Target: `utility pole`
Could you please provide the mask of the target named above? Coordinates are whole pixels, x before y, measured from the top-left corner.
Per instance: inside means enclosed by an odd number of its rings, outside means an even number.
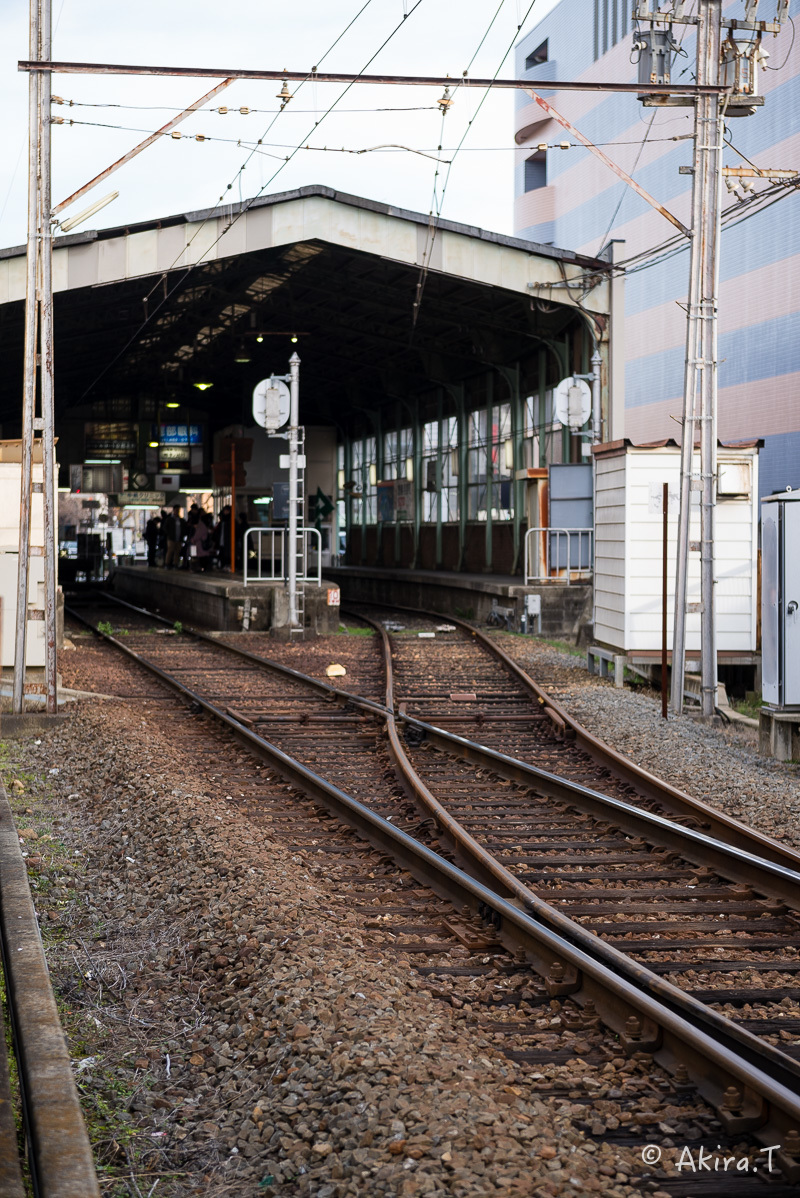
[[[28,620],[32,617],[45,619],[45,687],[48,714],[57,712],[55,507],[53,390],[54,374],[53,347],[50,119],[51,75],[46,71],[29,83],[29,174],[24,376],[22,418],[20,515],[17,600],[12,711],[21,714],[24,704]],[[30,53],[39,61],[48,61],[52,50],[52,0],[29,0]],[[44,611],[29,611],[30,583],[30,558],[42,556],[44,567]],[[33,495],[42,493],[43,521],[43,545],[31,546]],[[42,483],[33,482],[33,468],[38,449],[42,459]],[[37,417],[37,396],[40,402],[40,413]]]
[[[724,130],[720,97],[700,94],[695,102],[692,178],[692,234],[687,313],[687,332],[681,458],[681,480],[671,684],[671,706],[676,713],[682,711],[684,688],[689,536],[694,475],[693,462],[696,421],[700,424],[701,570],[701,710],[704,717],[713,715],[717,699],[717,663],[714,583],[714,536],[717,424],[717,322],[722,166],[722,138]],[[697,53],[697,83],[719,84],[722,0],[698,0]]]
[[[758,0],[745,0],[744,18],[722,17],[722,0],[697,0],[696,16],[684,16],[685,0],[674,0],[672,9],[650,10],[650,0],[640,0],[634,11],[634,20],[649,23],[651,29],[634,33],[634,49],[639,52],[639,80],[641,85],[666,85],[663,97],[639,96],[646,107],[694,106],[693,165],[680,171],[692,174],[691,237],[681,454],[680,511],[678,527],[670,703],[676,714],[683,709],[691,511],[693,494],[700,494],[701,713],[705,718],[714,715],[717,699],[717,657],[714,582],[714,530],[717,464],[717,330],[724,120],[726,115],[749,116],[764,99],[757,95],[757,72],[761,59],[761,39],[764,33],[778,34],[788,9],[787,0],[779,0],[776,21],[757,21]],[[696,95],[690,99],[670,93],[670,61],[676,46],[671,33],[673,23],[697,26]],[[694,470],[695,436],[699,424],[700,473]],[[728,27],[728,37],[723,45],[722,27]]]

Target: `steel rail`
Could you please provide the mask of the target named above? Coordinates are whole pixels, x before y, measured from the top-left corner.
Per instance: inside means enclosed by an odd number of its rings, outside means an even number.
[[[608,1027],[617,1032],[627,1053],[646,1052],[672,1072],[684,1063],[700,1093],[714,1106],[723,1125],[731,1132],[753,1131],[764,1143],[800,1128],[800,1100],[795,1063],[729,1021],[699,1004],[698,1018],[688,1018],[661,996],[656,997],[619,972],[616,950],[584,931],[532,894],[533,907],[520,896],[511,901],[470,876],[251,730],[230,714],[75,612],[74,617],[181,695],[226,725],[240,741],[268,762],[275,771],[342,817],[376,848],[390,852],[393,858],[441,896],[465,905],[490,919],[504,944],[525,950],[526,958],[545,979],[550,995],[569,994],[585,1004],[591,998]],[[545,925],[551,914],[569,924],[568,937]],[[794,1179],[795,1161],[779,1152],[778,1163]],[[391,674],[387,676],[387,700],[392,698]],[[630,1031],[630,1014],[636,1017],[637,1031]],[[676,990],[679,1000],[698,1001]],[[765,1059],[777,1077],[761,1067]],[[669,984],[656,979],[665,994]],[[747,1048],[754,1041],[755,1060]],[[697,1023],[713,1026],[712,1033]]]
[[[557,728],[574,735],[575,742],[598,763],[610,769],[617,777],[633,786],[644,796],[672,809],[676,815],[698,819],[708,825],[717,839],[751,853],[755,845],[760,855],[766,859],[794,871],[800,871],[800,853],[779,843],[698,799],[691,796],[634,763],[589,731],[549,694],[490,637],[461,618],[448,615],[447,620],[478,640],[523,686]],[[404,612],[440,622],[443,614],[396,604],[385,604],[372,601],[363,605]],[[364,620],[363,613],[352,612]]]
[[[733,1042],[750,1062],[756,1064],[766,1055],[785,1084],[797,1086],[800,1076],[800,1063],[738,1026],[590,932],[536,894],[503,865],[460,824],[434,796],[419,776],[401,743],[393,713],[393,670],[390,639],[385,629],[374,623],[382,638],[386,676],[387,725],[391,749],[403,778],[436,821],[437,827],[449,835],[458,854],[468,862],[473,873],[506,896],[521,903],[523,907],[559,934],[620,972],[633,984],[693,1021],[703,1024],[710,1034],[729,1044]],[[444,745],[461,751],[462,757],[540,789],[542,779],[559,785],[562,779],[491,750],[485,750],[464,738],[443,732]],[[570,799],[576,791],[603,801],[605,797],[571,782],[564,789]],[[403,722],[428,734],[437,730],[421,721],[401,715]],[[684,848],[679,833],[687,833],[659,817],[652,817],[675,833],[673,840],[677,848]],[[795,886],[800,885],[800,875],[794,875]],[[618,804],[624,810],[627,804]]]

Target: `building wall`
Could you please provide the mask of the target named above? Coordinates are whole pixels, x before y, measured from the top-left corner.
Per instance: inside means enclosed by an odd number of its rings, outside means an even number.
[[[719,383],[719,435],[722,440],[766,438],[760,462],[761,495],[800,483],[800,198],[797,193],[723,231],[720,264]],[[517,97],[516,132],[527,130],[515,173],[515,219],[517,235],[597,255],[611,239],[625,242],[616,247],[615,259],[627,259],[672,238],[675,229],[584,148],[547,149],[546,186],[525,193],[525,161],[539,144],[574,140],[522,92]],[[682,409],[688,250],[684,242],[675,255],[627,272],[625,286],[624,434],[636,443],[675,436]],[[541,89],[550,102],[684,223],[689,219],[691,177],[677,173],[691,162],[692,110],[679,108],[662,111],[644,108],[632,95],[548,91]],[[534,81],[581,79],[635,81],[629,19],[608,0],[562,0],[517,46],[517,73]],[[752,116],[728,121],[729,139],[756,166],[789,168],[800,164],[800,38],[793,46],[791,25],[776,38],[764,38],[773,69],[759,73],[759,87],[767,103]],[[673,64],[674,81],[691,80],[696,39],[690,26],[681,43],[688,56]],[[549,61],[526,70],[525,61],[547,39]],[[732,149],[726,153],[725,165],[744,165]],[[725,7],[730,16],[741,15],[741,0]],[[723,190],[724,210],[737,202]],[[607,42],[618,41],[603,53],[603,27]]]

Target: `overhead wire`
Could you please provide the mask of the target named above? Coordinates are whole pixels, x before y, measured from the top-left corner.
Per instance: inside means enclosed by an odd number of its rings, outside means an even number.
[[[69,100],[59,97],[53,97],[53,103],[69,107],[108,108],[129,111],[162,111],[175,112],[174,105],[127,105],[112,103],[94,103]],[[283,108],[275,109],[262,109],[245,105],[241,105],[233,109],[223,106],[202,109],[207,113],[215,113],[219,115],[254,115],[258,114],[279,115]],[[436,110],[437,105],[367,107],[348,109],[338,109],[338,113],[360,113],[429,111]],[[292,112],[306,115],[318,112],[320,108],[299,109],[292,105]],[[314,81],[312,75],[301,82]],[[322,62],[327,53],[318,61]],[[302,84],[298,83],[298,91]]]
[[[274,148],[293,149],[297,142],[270,143],[261,138],[255,140],[245,137],[220,137],[215,135],[187,133],[176,130],[168,130],[158,135],[164,139],[231,144],[246,148],[254,148],[258,153],[258,147],[265,144]],[[58,125],[150,134],[147,128],[118,125],[105,122],[83,121],[65,117],[54,117],[53,122]],[[461,146],[461,153],[516,152],[520,147],[516,144],[500,146]],[[582,143],[562,141],[547,144],[549,150],[585,149]],[[364,153],[366,150],[341,147],[317,147],[306,144],[298,146],[300,150],[321,149],[351,153]],[[602,147],[606,146],[641,145],[641,139],[626,141],[616,139],[607,142],[597,141],[592,144]],[[430,153],[435,150],[454,154],[456,147],[435,146],[437,147],[415,147],[413,152]],[[671,135],[660,138],[650,138],[650,144],[681,140],[691,135]],[[396,148],[409,149],[410,147],[401,146]],[[382,149],[387,147],[380,146],[373,149]],[[361,111],[381,111],[377,110],[356,110]]]
[[[200,265],[237,220],[244,215],[301,148],[302,142],[282,162],[254,196],[240,206],[239,212],[234,216],[232,210],[228,221],[222,230],[195,262],[186,267],[179,279],[168,289],[164,285],[164,293],[158,304],[149,312],[147,305],[150,297],[162,281],[166,282],[167,270],[161,273],[159,280],[143,299],[146,317],[125,344],[92,381],[82,394],[81,399],[85,398],[139,337],[157,313],[161,311],[193,271]],[[416,0],[412,8],[404,14],[403,20],[396,24],[357,74],[362,75],[415,11],[419,8],[424,0]],[[352,80],[328,107],[314,125],[315,130],[336,107],[341,99],[349,92],[357,80]],[[367,0],[318,62],[322,62],[373,0]],[[178,256],[182,255],[197,235],[199,228]],[[213,209],[218,209],[225,191]],[[313,78],[313,71],[301,84]],[[232,189],[233,183],[228,183],[226,191]],[[278,113],[268,127],[267,133],[277,117]],[[201,227],[206,224],[210,216],[202,222]],[[246,166],[254,150],[244,164]],[[178,262],[176,257],[173,266]],[[237,174],[241,174],[243,166]]]

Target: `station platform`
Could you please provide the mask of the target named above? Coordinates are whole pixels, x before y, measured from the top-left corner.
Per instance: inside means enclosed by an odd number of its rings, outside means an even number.
[[[335,592],[340,592],[342,603],[375,602],[422,608],[484,622],[494,608],[499,613],[498,622],[508,620],[508,626],[519,629],[527,595],[541,595],[541,626],[535,630],[545,636],[577,642],[591,619],[592,589],[590,583],[524,586],[519,577],[483,574],[352,566],[325,567],[321,586],[305,583],[305,610],[308,633],[323,636],[338,630],[339,614]],[[287,591],[284,581],[244,583],[243,575],[219,572],[204,573],[128,564],[117,566],[110,578],[111,591],[121,598],[174,619],[217,631],[269,631],[281,636],[288,623]]]
[[[541,626],[536,629],[542,636],[578,642],[592,620],[592,586],[590,582],[566,584],[559,582],[525,586],[520,577],[485,573],[475,574],[450,571],[354,566],[325,567],[325,575],[341,587],[342,602],[375,602],[422,608],[484,622],[493,609],[509,610],[510,625],[519,630],[527,595],[541,596]]]
[[[283,580],[252,583],[245,587],[242,575],[221,572],[199,573],[181,569],[150,568],[143,564],[117,566],[108,580],[112,593],[129,602],[149,609],[163,616],[214,631],[271,631],[277,635],[288,632],[288,592]],[[338,584],[323,579],[322,586],[305,583],[304,594],[306,625],[312,635],[328,635],[339,630]]]

